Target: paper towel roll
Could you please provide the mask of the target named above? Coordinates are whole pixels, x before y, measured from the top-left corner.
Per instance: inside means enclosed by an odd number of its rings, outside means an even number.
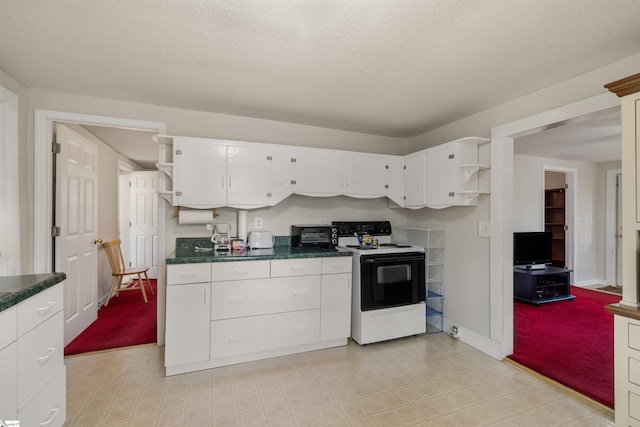
[[[248,212],[244,210],[239,210],[238,212],[237,227],[237,237],[240,239],[244,240],[246,243],[247,235],[247,214]]]
[[[213,212],[209,209],[205,210],[191,209],[184,209],[180,208],[178,215],[178,224],[208,224],[213,223]]]

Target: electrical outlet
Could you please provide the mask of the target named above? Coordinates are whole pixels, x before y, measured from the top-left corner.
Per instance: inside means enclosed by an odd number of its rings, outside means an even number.
[[[455,339],[459,339],[460,335],[460,331],[458,327],[454,325],[452,325],[449,330],[448,333],[451,337]]]
[[[261,217],[255,217],[254,220],[254,228],[257,230],[263,229],[263,218]]]

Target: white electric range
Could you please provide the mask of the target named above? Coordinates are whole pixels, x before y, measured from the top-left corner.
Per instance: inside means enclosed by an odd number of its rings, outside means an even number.
[[[338,232],[338,246],[353,252],[352,311],[351,333],[352,339],[361,345],[413,335],[426,333],[426,312],[425,261],[424,248],[393,242],[391,225],[389,221],[336,221],[331,224],[336,227]],[[363,246],[357,236],[370,235],[372,240],[377,241],[377,245]]]

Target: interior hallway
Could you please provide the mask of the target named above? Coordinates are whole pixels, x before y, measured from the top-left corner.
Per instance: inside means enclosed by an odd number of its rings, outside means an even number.
[[[66,358],[67,372],[67,426],[244,426],[249,425],[272,426],[393,426],[410,425],[433,426],[613,426],[613,415],[597,408],[543,380],[506,363],[500,362],[461,342],[441,333],[407,338],[361,347],[351,341],[348,346],[281,357],[169,377],[164,376],[162,348],[153,345]]]

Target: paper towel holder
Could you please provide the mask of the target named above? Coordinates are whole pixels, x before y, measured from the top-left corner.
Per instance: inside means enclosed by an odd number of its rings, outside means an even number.
[[[178,218],[181,207],[182,206],[176,206],[174,216],[173,214],[173,218]],[[212,211],[212,218],[214,219],[220,215],[217,212],[216,208],[213,208]]]

